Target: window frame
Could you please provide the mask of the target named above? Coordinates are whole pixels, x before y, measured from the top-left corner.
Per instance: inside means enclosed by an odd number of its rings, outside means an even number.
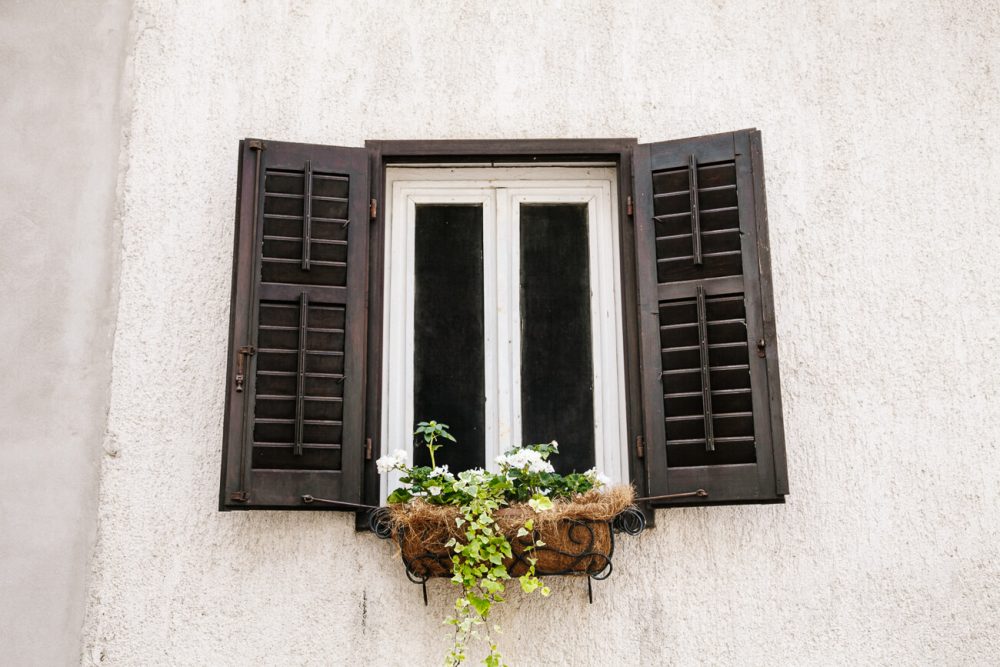
[[[386,206],[390,261],[383,278],[390,296],[383,305],[388,340],[384,346],[383,382],[392,382],[382,399],[390,418],[384,413],[379,438],[392,443],[406,442],[413,421],[430,415],[413,415],[413,242],[414,206],[426,203],[481,204],[484,214],[485,330],[487,419],[486,430],[486,467],[491,468],[495,456],[520,443],[520,385],[499,368],[520,368],[520,314],[517,275],[519,203],[567,202],[588,205],[589,257],[592,291],[588,310],[593,331],[594,443],[595,466],[617,482],[630,483],[626,427],[620,237],[620,222],[617,218],[617,175],[610,165],[553,166],[545,165],[522,167],[501,166],[387,167]],[[398,483],[398,474],[382,478],[380,500]],[[512,340],[513,346],[499,345],[497,340]],[[497,307],[508,316],[497,318]],[[407,416],[397,424],[398,414]]]
[[[634,221],[631,214],[633,153],[638,143],[633,137],[612,139],[488,140],[368,140],[364,147],[370,151],[370,177],[374,215],[370,227],[369,250],[368,330],[366,400],[366,432],[372,440],[371,451],[363,472],[364,502],[377,505],[380,492],[380,477],[373,462],[385,448],[381,442],[383,381],[384,313],[386,290],[383,280],[386,257],[386,205],[386,170],[388,166],[458,164],[490,167],[543,165],[550,166],[582,166],[600,164],[614,167],[617,178],[617,214],[619,222],[619,254],[624,364],[625,428],[627,435],[628,475],[640,496],[647,494],[648,474],[640,444],[643,431],[637,307],[636,263],[634,249]]]

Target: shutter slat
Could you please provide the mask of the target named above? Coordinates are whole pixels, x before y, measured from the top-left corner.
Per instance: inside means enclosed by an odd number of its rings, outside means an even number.
[[[349,220],[365,220],[369,198],[367,150],[248,140],[241,145],[241,158],[231,335],[231,349],[252,349],[244,392],[228,391],[221,505],[223,509],[274,507],[337,509],[337,505],[306,505],[301,498],[306,495],[359,503],[364,453],[364,380],[368,239],[364,226],[353,232]]]
[[[751,161],[751,141],[760,140],[755,130],[639,146],[634,157],[637,278],[639,297],[644,419],[650,496],[707,489],[708,498],[686,498],[678,502],[780,501],[786,489],[775,482],[784,476],[783,442],[775,443],[782,433],[772,426],[782,420],[772,396],[778,394],[775,358],[762,359],[757,353],[758,341],[765,338],[765,354],[772,358],[773,337],[764,326],[764,306],[770,298],[770,284],[762,288],[762,274],[771,270],[761,263],[759,228],[767,227],[757,200],[764,198],[759,161]],[[780,460],[772,453],[780,446],[782,453]]]

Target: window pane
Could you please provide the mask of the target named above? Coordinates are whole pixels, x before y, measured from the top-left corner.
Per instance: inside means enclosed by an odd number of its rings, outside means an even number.
[[[526,444],[559,440],[560,453],[552,460],[558,472],[583,471],[594,466],[593,376],[587,212],[586,204],[522,204],[520,210],[520,265],[522,442]]]
[[[414,414],[417,421],[434,419],[447,423],[458,442],[450,443],[435,455],[437,464],[447,463],[453,472],[485,465],[484,289],[483,280],[483,213],[481,205],[417,205],[416,210],[415,234],[414,365]],[[429,465],[430,457],[425,447],[417,446],[414,458],[416,465]]]

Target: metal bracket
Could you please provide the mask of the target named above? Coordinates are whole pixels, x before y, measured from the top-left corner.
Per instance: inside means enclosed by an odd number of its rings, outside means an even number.
[[[708,497],[709,495],[705,489],[697,489],[697,490],[689,492],[644,497],[636,498],[635,502],[646,501],[659,501],[679,499],[691,497]]]
[[[251,139],[247,141],[247,145],[250,150],[263,151],[264,147],[263,141],[258,139]]]
[[[349,502],[329,499],[319,498],[318,498],[308,494],[301,496],[301,501],[306,504],[319,503],[327,504],[355,509],[367,509],[369,510],[378,509],[378,507],[370,505]]]
[[[230,500],[234,502],[248,502],[250,498],[249,497],[249,493],[245,491],[238,491],[230,494]]]
[[[242,392],[244,387],[246,358],[252,356],[257,352],[254,346],[243,346],[238,349],[237,364],[237,369],[235,377],[235,392]]]

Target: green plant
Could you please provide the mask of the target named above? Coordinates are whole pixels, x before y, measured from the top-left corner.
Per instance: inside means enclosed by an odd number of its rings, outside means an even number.
[[[443,438],[455,442],[455,438],[448,432],[448,425],[432,420],[428,422],[419,422],[413,436],[422,435],[423,438],[430,455],[432,467],[436,467],[434,453],[443,446],[443,443],[437,444],[438,438]]]
[[[564,475],[556,474],[548,458],[559,451],[556,441],[513,449],[496,458],[497,472],[474,469],[454,475],[444,466],[437,466],[434,453],[443,446],[442,440],[455,441],[446,424],[430,421],[418,423],[413,436],[422,439],[430,452],[431,466],[407,466],[405,451],[399,450],[376,461],[380,472],[401,470],[401,487],[393,490],[388,499],[389,504],[423,502],[432,505],[450,505],[458,508],[458,516],[454,519],[460,536],[445,544],[452,552],[452,581],[462,588],[447,622],[455,628],[454,643],[445,663],[454,666],[465,662],[470,639],[481,638],[489,651],[483,663],[489,667],[498,667],[504,663],[494,633],[500,629],[489,621],[494,605],[504,602],[507,582],[511,578],[505,563],[512,557],[512,545],[496,521],[496,511],[512,503],[525,503],[538,513],[552,509],[554,499],[569,499],[605,485],[606,480],[594,470]],[[537,591],[545,597],[551,592],[536,575],[536,558],[528,556],[528,570],[518,578],[519,587],[526,593]],[[516,531],[517,537],[530,537],[532,543],[523,550],[529,553],[545,545],[535,536],[533,519],[527,519]]]

